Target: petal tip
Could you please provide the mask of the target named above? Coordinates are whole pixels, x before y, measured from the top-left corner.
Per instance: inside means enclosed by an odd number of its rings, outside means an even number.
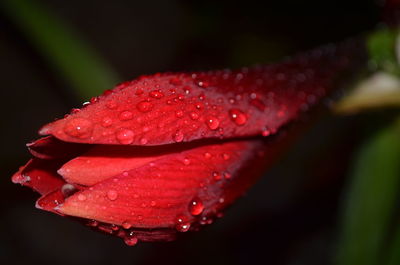
[[[24,185],[24,183],[26,183],[32,180],[31,179],[29,176],[18,173],[17,173],[12,176],[12,179],[11,179],[14,184],[19,184]]]
[[[39,129],[38,134],[44,136],[49,135],[51,134],[51,130],[49,124],[47,124],[45,125]]]

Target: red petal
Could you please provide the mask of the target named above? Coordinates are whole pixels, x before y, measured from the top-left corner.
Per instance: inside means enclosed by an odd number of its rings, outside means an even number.
[[[177,147],[167,148],[163,147],[149,148],[145,149],[131,146],[120,146],[98,145],[82,155],[71,160],[62,166],[57,172],[68,182],[88,186],[93,185],[101,181],[119,174],[122,172],[137,168],[163,157],[163,151],[166,149],[172,150],[172,152],[177,152]]]
[[[61,162],[57,162],[49,163],[48,161],[35,158],[29,161],[25,166],[21,167],[19,171],[13,175],[12,180],[14,183],[18,183],[24,186],[29,187],[41,194],[44,195],[57,189],[61,187],[65,182],[57,175],[56,171],[62,164]]]
[[[182,216],[188,221],[192,222],[204,216],[214,215],[224,205],[231,201],[223,201],[225,193],[233,191],[225,188],[239,178],[240,169],[244,168],[252,160],[258,156],[257,150],[264,148],[261,141],[240,141],[203,146],[178,153],[167,155],[153,164],[148,164],[103,181],[81,192],[76,193],[67,199],[58,209],[63,214],[97,220],[102,222],[120,225],[124,223],[129,223],[136,228],[156,229],[165,228],[174,228],[177,224],[177,218]],[[202,209],[192,210],[192,215],[189,204],[194,200],[202,200]],[[239,192],[235,191],[235,197],[242,193],[248,185],[243,185]],[[251,182],[253,171],[243,177]]]
[[[365,52],[358,46],[344,45],[338,48],[331,46],[296,58],[291,61],[276,65],[248,68],[232,72],[228,70],[222,71],[173,74],[158,74],[151,76],[145,76],[133,81],[124,83],[113,90],[102,95],[97,100],[80,111],[45,126],[40,131],[41,135],[50,134],[64,141],[72,142],[106,144],[156,145],[215,137],[228,138],[243,136],[253,136],[259,134],[267,135],[278,130],[281,126],[295,119],[302,110],[306,110],[328,94],[334,86],[336,79],[349,69],[354,72],[354,61],[359,61],[360,54]]]

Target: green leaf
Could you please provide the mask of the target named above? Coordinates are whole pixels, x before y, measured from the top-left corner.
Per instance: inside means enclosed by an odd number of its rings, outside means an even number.
[[[0,2],[3,11],[20,29],[35,46],[37,49],[62,76],[70,85],[81,98],[89,98],[102,92],[103,90],[112,88],[119,80],[116,74],[83,40],[78,37],[76,33],[51,12],[37,2],[28,0],[4,0]]]
[[[370,59],[372,63],[376,66],[378,70],[383,70],[389,73],[394,74],[398,76],[400,75],[400,69],[397,61],[396,50],[397,41],[398,35],[398,31],[394,30],[384,27],[373,32],[367,39],[367,47]]]
[[[382,129],[367,141],[361,148],[356,159],[353,172],[351,178],[351,184],[348,191],[346,205],[343,218],[342,236],[339,242],[339,247],[338,264],[343,265],[352,265],[356,264],[371,265],[378,265],[382,264],[382,253],[387,247],[386,243],[390,233],[390,226],[396,205],[397,194],[400,181],[400,123],[398,122],[387,128]]]

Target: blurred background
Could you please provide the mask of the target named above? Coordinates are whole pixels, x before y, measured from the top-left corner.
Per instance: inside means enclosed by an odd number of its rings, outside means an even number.
[[[119,239],[93,232],[80,224],[37,209],[33,206],[38,194],[10,182],[11,175],[30,158],[25,144],[37,137],[37,130],[45,123],[62,116],[74,107],[79,107],[84,101],[119,82],[155,72],[230,68],[277,61],[286,56],[324,44],[339,41],[375,28],[380,19],[380,3],[365,0],[253,1],[167,1],[31,0],[4,0],[0,4],[0,78],[1,82],[0,181],[0,264],[165,264],[273,264],[277,265],[322,264],[335,264],[343,241],[342,221],[345,215],[349,188],[361,145],[378,129],[387,125],[393,115],[393,110],[348,116],[326,115],[311,128],[282,160],[275,166],[240,200],[227,211],[225,216],[200,232],[185,234],[177,242],[163,243],[141,243],[134,247],[128,247]],[[391,225],[399,222],[392,218]],[[376,215],[367,209],[367,214]],[[367,224],[373,231],[375,226]]]

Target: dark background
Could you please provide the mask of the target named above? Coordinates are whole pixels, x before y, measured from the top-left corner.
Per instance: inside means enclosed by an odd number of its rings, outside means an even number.
[[[281,162],[267,173],[249,193],[226,212],[225,217],[198,233],[185,234],[180,240],[170,243],[141,243],[134,247],[126,247],[122,240],[93,232],[77,223],[36,209],[33,204],[38,196],[28,189],[12,184],[9,177],[30,158],[24,144],[37,137],[37,129],[43,124],[61,116],[72,108],[81,104],[67,84],[6,15],[0,12],[0,114],[1,118],[0,145],[0,264],[218,264],[331,264],[335,256],[338,225],[338,212],[344,189],[348,163],[351,159],[354,142],[349,131],[357,126],[357,117],[342,118],[326,117],[315,125]],[[359,34],[373,28],[379,20],[379,6],[373,1],[326,0],[298,1],[208,1],[115,1],[49,0],[41,2],[75,29],[122,77],[122,81],[144,74],[166,71],[195,70],[235,67],[273,61],[297,52]]]

